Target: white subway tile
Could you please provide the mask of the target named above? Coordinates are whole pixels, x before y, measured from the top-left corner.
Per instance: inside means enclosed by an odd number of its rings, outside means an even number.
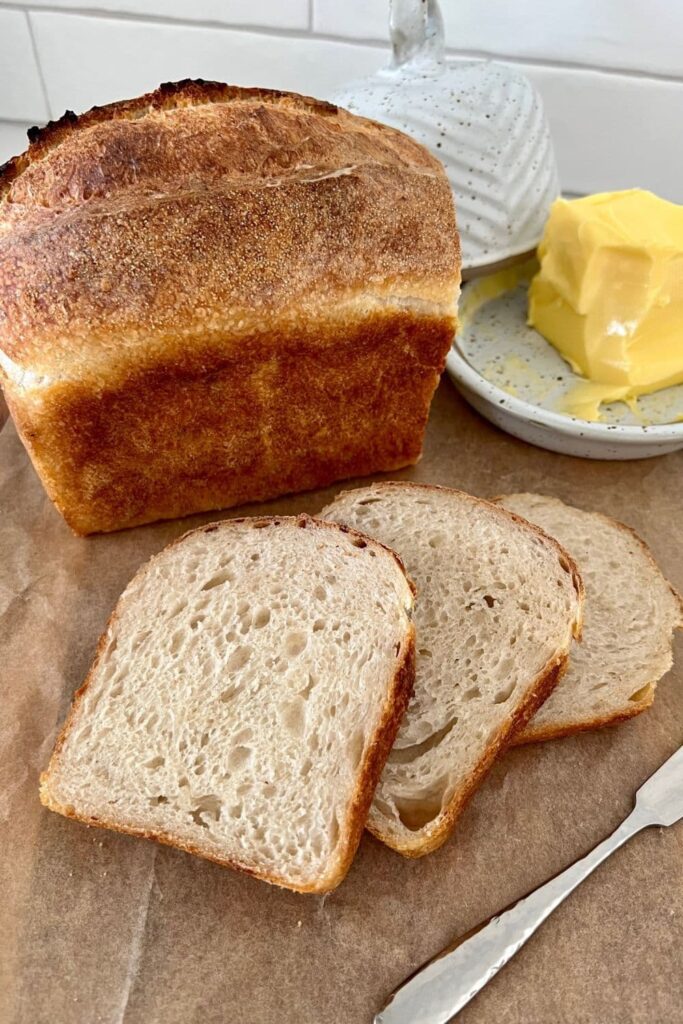
[[[30,126],[29,123],[22,124],[17,122],[8,122],[0,120],[0,166],[13,156],[18,155],[24,151],[28,146],[27,131]]]
[[[133,96],[154,88],[161,82],[189,77],[201,77],[242,85],[289,89],[323,97],[350,78],[369,73],[387,60],[382,48],[287,36],[122,20],[43,12],[30,14],[53,117],[59,115],[67,108],[79,111],[120,98]]]
[[[547,67],[516,67],[530,77],[542,94],[556,148],[562,185],[565,189],[580,193],[634,187],[647,188],[675,202],[683,203],[683,178],[681,174],[681,134],[683,122],[683,83],[651,80],[630,76]]]
[[[27,17],[22,11],[0,9],[0,117],[15,120],[44,119],[48,113],[41,85],[38,69],[32,46]]]
[[[308,27],[309,11],[308,0],[235,0],[20,0],[22,6],[29,8],[45,7],[87,10],[139,15],[149,15],[195,22],[212,22],[221,24],[261,26],[275,28],[304,29]]]
[[[683,3],[679,0],[585,0],[571,0],[562,4],[539,0],[441,0],[448,47],[454,50],[532,59],[550,63],[557,61],[590,66],[639,71],[682,78]],[[388,0],[314,0],[314,31],[351,38],[388,40]]]

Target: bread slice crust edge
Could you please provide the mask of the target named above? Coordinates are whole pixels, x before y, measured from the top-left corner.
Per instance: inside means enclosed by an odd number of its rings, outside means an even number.
[[[413,691],[415,672],[415,627],[412,618],[383,707],[381,720],[358,772],[358,779],[350,807],[346,837],[329,872],[311,884],[299,885],[278,874],[260,871],[252,866],[233,859],[217,857],[169,832],[128,826],[100,817],[79,814],[75,807],[54,800],[50,790],[51,776],[58,768],[62,749],[72,727],[80,704],[97,670],[119,616],[117,603],[97,644],[95,656],[84,682],[74,694],[67,716],[59,732],[46,770],[40,774],[39,794],[41,802],[48,809],[83,824],[155,841],[195,855],[224,867],[228,867],[275,885],[300,893],[323,894],[334,890],[347,874],[363,833],[375,790]],[[377,547],[391,555],[404,575],[413,594],[415,587],[397,553],[378,541],[352,528],[331,523],[303,514],[298,516],[271,516],[253,517],[254,522],[277,526],[282,523],[294,523],[303,528],[309,527],[338,529]],[[141,566],[137,573],[144,572],[155,559],[193,534],[211,532],[234,523],[246,522],[248,516],[205,525],[186,532]]]

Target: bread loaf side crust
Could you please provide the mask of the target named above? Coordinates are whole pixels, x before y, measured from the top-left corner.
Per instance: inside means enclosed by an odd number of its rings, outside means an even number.
[[[157,841],[203,858],[219,865],[237,870],[275,885],[302,893],[326,893],[337,887],[348,872],[363,832],[375,789],[413,691],[415,672],[415,627],[411,620],[397,656],[397,665],[384,702],[381,720],[359,770],[359,777],[347,820],[347,830],[336,860],[327,875],[308,885],[294,884],[284,876],[263,872],[237,860],[220,858],[200,847],[170,833],[123,825],[101,817],[83,816],[72,806],[63,804],[53,798],[51,791],[52,778],[59,770],[61,752],[75,720],[81,702],[97,670],[118,621],[118,605],[114,609],[98,642],[94,660],[83,684],[74,694],[69,712],[58,734],[48,766],[40,777],[39,793],[42,804],[48,809],[89,826],[102,828]],[[279,516],[255,517],[253,522],[276,527],[283,523],[294,523],[301,528],[330,529],[352,535],[391,556],[406,579],[411,592],[415,594],[415,587],[397,553],[377,541],[351,528],[331,523],[302,514],[296,517]],[[237,518],[203,526],[182,535],[164,549],[180,544],[192,534],[217,530],[246,520]],[[153,556],[138,572],[145,572],[158,556]]]
[[[157,520],[266,500],[282,494],[320,488],[336,480],[398,469],[419,460],[429,407],[451,339],[452,325],[449,319],[417,319],[408,311],[397,310],[359,318],[342,326],[334,318],[294,333],[266,333],[243,340],[239,353],[228,355],[215,348],[178,362],[130,373],[124,382],[92,390],[88,384],[66,384],[34,406],[6,396],[18,429],[50,496],[72,529],[80,535],[119,529]]]

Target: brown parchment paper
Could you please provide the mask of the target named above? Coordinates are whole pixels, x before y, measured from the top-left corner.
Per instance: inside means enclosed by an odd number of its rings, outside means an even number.
[[[78,825],[49,812],[38,803],[37,782],[74,689],[81,683],[115,598],[142,561],[185,530],[217,514],[88,539],[74,538],[45,497],[10,422],[0,434],[0,1022],[10,1024],[367,1024],[387,993],[444,945],[584,854],[627,815],[636,788],[683,740],[683,642],[676,640],[676,667],[660,685],[653,710],[619,727],[513,751],[500,760],[443,849],[420,861],[407,861],[366,836],[347,880],[328,898],[294,895],[157,844]],[[603,865],[551,918],[519,954],[461,1014],[462,1024],[668,1024],[683,1020],[683,825],[641,833]],[[419,466],[396,476],[458,486],[482,495],[522,489],[542,491],[625,520],[646,538],[673,583],[683,588],[683,453],[621,464],[584,461],[541,451],[502,434],[475,416],[444,380],[432,408],[424,457]],[[260,506],[266,512],[317,511],[341,486]]]

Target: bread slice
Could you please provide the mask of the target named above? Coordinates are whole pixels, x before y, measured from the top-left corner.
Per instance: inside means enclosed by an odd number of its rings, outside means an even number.
[[[363,829],[374,790],[410,695],[414,674],[413,589],[396,555],[355,532],[303,516],[236,520],[201,527],[166,548],[138,572],[120,599],[101,640],[95,662],[76,698],[40,786],[43,804],[70,818],[158,840],[300,892],[325,892],[335,887],[347,872]]]
[[[367,826],[380,839],[406,856],[420,856],[437,848],[446,839],[468,799],[496,757],[552,690],[565,666],[572,639],[580,633],[582,586],[574,563],[556,541],[500,507],[455,490],[414,484],[383,483],[343,493],[321,513],[326,518],[361,529],[399,551],[418,587],[416,606],[417,658],[415,693],[380,781]]]
[[[577,563],[586,587],[583,643],[572,648],[569,667],[561,683],[528,725],[515,736],[515,744],[548,739],[624,720],[641,712],[652,704],[658,679],[672,666],[672,631],[683,626],[683,602],[659,570],[647,546],[630,528],[611,518],[564,504],[558,499],[535,494],[513,494],[499,498],[500,504],[543,528],[565,546]]]

